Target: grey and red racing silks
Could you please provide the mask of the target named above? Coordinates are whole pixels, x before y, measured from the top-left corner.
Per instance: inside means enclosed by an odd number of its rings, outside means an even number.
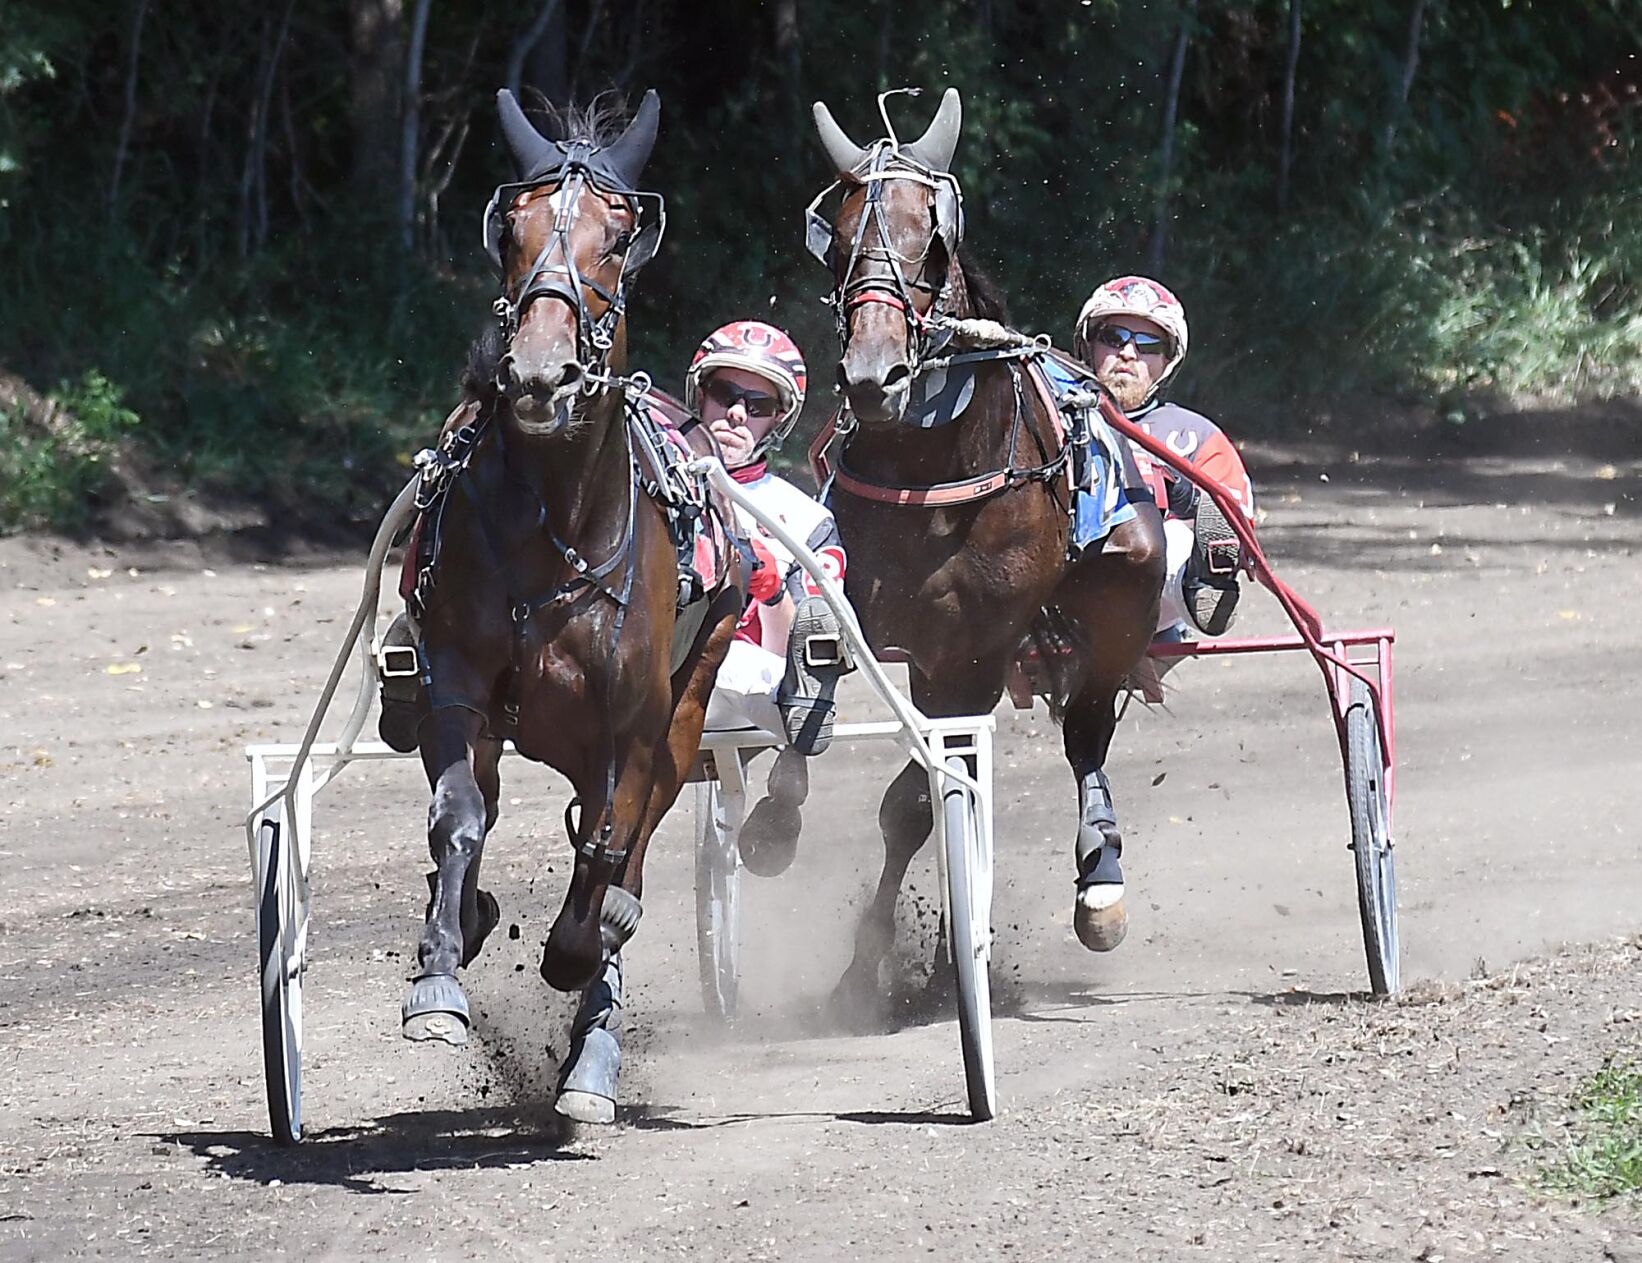
[[[1253,487],[1242,458],[1222,430],[1205,416],[1171,403],[1162,403],[1128,413],[1129,419],[1231,493],[1246,517],[1252,522],[1255,510]],[[1130,445],[1142,475],[1155,494],[1160,508],[1167,512],[1169,508],[1168,486],[1163,468],[1147,453]]]

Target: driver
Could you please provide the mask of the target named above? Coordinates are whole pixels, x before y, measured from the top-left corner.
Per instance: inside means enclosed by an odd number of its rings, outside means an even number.
[[[1176,372],[1188,351],[1189,333],[1183,306],[1170,290],[1148,277],[1124,276],[1101,284],[1084,304],[1075,329],[1073,348],[1129,419],[1232,492],[1248,521],[1254,521],[1253,488],[1243,461],[1223,431],[1208,418],[1160,398],[1161,387]],[[1188,479],[1168,467],[1158,467],[1148,453],[1130,445],[1143,473],[1164,491],[1167,567],[1158,631],[1177,628],[1187,621],[1203,634],[1221,636],[1231,625],[1240,594],[1237,576],[1243,561],[1237,536],[1216,504]]]
[[[759,561],[750,585],[751,599],[717,677],[705,720],[707,729],[758,727],[785,741],[769,777],[767,796],[754,807],[743,827],[739,849],[749,869],[761,875],[779,874],[791,863],[800,826],[799,808],[807,794],[806,758],[825,751],[833,735],[836,682],[847,670],[837,618],[805,571],[773,536],[743,511],[737,519]],[[820,558],[830,578],[843,584],[845,555],[831,511],[769,468],[767,456],[793,429],[804,401],[807,373],[801,353],[787,333],[760,321],[741,319],[710,333],[695,352],[685,381],[685,403],[718,442],[727,470],[745,492]]]

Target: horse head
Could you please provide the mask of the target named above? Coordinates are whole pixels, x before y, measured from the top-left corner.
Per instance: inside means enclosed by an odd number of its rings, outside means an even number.
[[[812,110],[822,145],[837,174],[843,198],[830,228],[815,210],[825,192],[810,206],[810,249],[832,270],[835,287],[833,298],[842,350],[837,381],[855,417],[864,424],[893,424],[901,419],[932,319],[941,315],[962,231],[961,200],[957,179],[949,171],[962,119],[958,90],[948,89],[932,122],[918,140],[902,144],[892,135],[865,148],[854,143],[837,123],[824,103],[816,102]]]
[[[544,137],[526,118],[509,90],[497,93],[504,135],[521,174],[518,181],[498,188],[486,215],[485,240],[502,272],[502,293],[494,308],[502,321],[506,348],[498,367],[498,384],[520,429],[533,436],[549,436],[576,427],[582,413],[577,400],[599,396],[607,388],[612,357],[619,367],[625,360],[624,310],[627,279],[655,254],[665,218],[659,197],[635,189],[655,142],[660,108],[656,92],[647,93],[635,117],[615,139],[600,136],[596,119],[572,116],[566,140]]]

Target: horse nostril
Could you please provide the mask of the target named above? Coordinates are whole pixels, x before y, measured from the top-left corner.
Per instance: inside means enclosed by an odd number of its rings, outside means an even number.
[[[576,385],[583,375],[583,370],[580,364],[575,361],[570,361],[564,366],[554,387],[555,391],[562,390]]]
[[[910,366],[904,362],[894,364],[885,375],[882,388],[885,394],[890,394],[907,387],[911,374]]]

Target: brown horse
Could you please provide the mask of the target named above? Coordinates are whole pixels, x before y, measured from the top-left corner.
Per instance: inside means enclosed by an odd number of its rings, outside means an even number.
[[[676,616],[681,591],[675,506],[649,487],[624,389],[626,285],[654,252],[661,229],[659,199],[634,189],[656,136],[660,104],[650,92],[631,124],[615,137],[594,113],[568,115],[564,141],[546,139],[526,119],[509,92],[498,94],[504,133],[522,176],[499,189],[487,215],[486,238],[503,270],[499,355],[469,377],[469,398],[443,441],[418,533],[420,574],[411,608],[420,624],[427,707],[418,742],[433,796],[429,820],[432,894],[403,1020],[407,1038],[464,1042],[469,1015],[454,971],[472,961],[500,915],[493,898],[478,887],[483,844],[498,815],[498,757],[507,738],[527,757],[560,770],[572,783],[580,813],[566,812],[575,848],[574,874],[542,954],[541,976],[555,988],[572,991],[590,984],[638,925],[646,846],[696,756],[708,695],[743,603],[734,581],[717,587],[686,617]],[[739,567],[726,555],[720,571],[735,580]]]
[[[1002,305],[960,256],[961,194],[949,169],[961,120],[958,93],[949,89],[933,122],[918,141],[853,144],[820,102],[813,107],[820,138],[837,174],[841,200],[830,233],[812,205],[810,246],[832,269],[841,351],[837,382],[846,402],[830,440],[833,509],[850,558],[847,590],[876,651],[900,650],[909,658],[913,700],[926,713],[939,716],[991,712],[1024,639],[1035,629],[1071,645],[1074,668],[1062,684],[1064,751],[1077,783],[1080,805],[1074,921],[1079,938],[1093,950],[1111,950],[1127,931],[1120,857],[1123,842],[1103,768],[1115,729],[1117,693],[1151,642],[1165,566],[1162,523],[1154,504],[1136,504],[1113,515],[1122,522],[1068,562],[1070,496],[1065,442],[1053,403],[1030,383],[1031,349],[956,352],[952,334],[959,321],[1004,320]],[[908,865],[932,829],[927,773],[910,763],[888,790],[879,810],[887,857],[876,892],[863,917],[839,999],[852,1003],[878,993],[878,968],[893,939],[895,903]],[[947,412],[924,410],[917,426],[908,422],[908,402],[943,393],[953,396]]]

